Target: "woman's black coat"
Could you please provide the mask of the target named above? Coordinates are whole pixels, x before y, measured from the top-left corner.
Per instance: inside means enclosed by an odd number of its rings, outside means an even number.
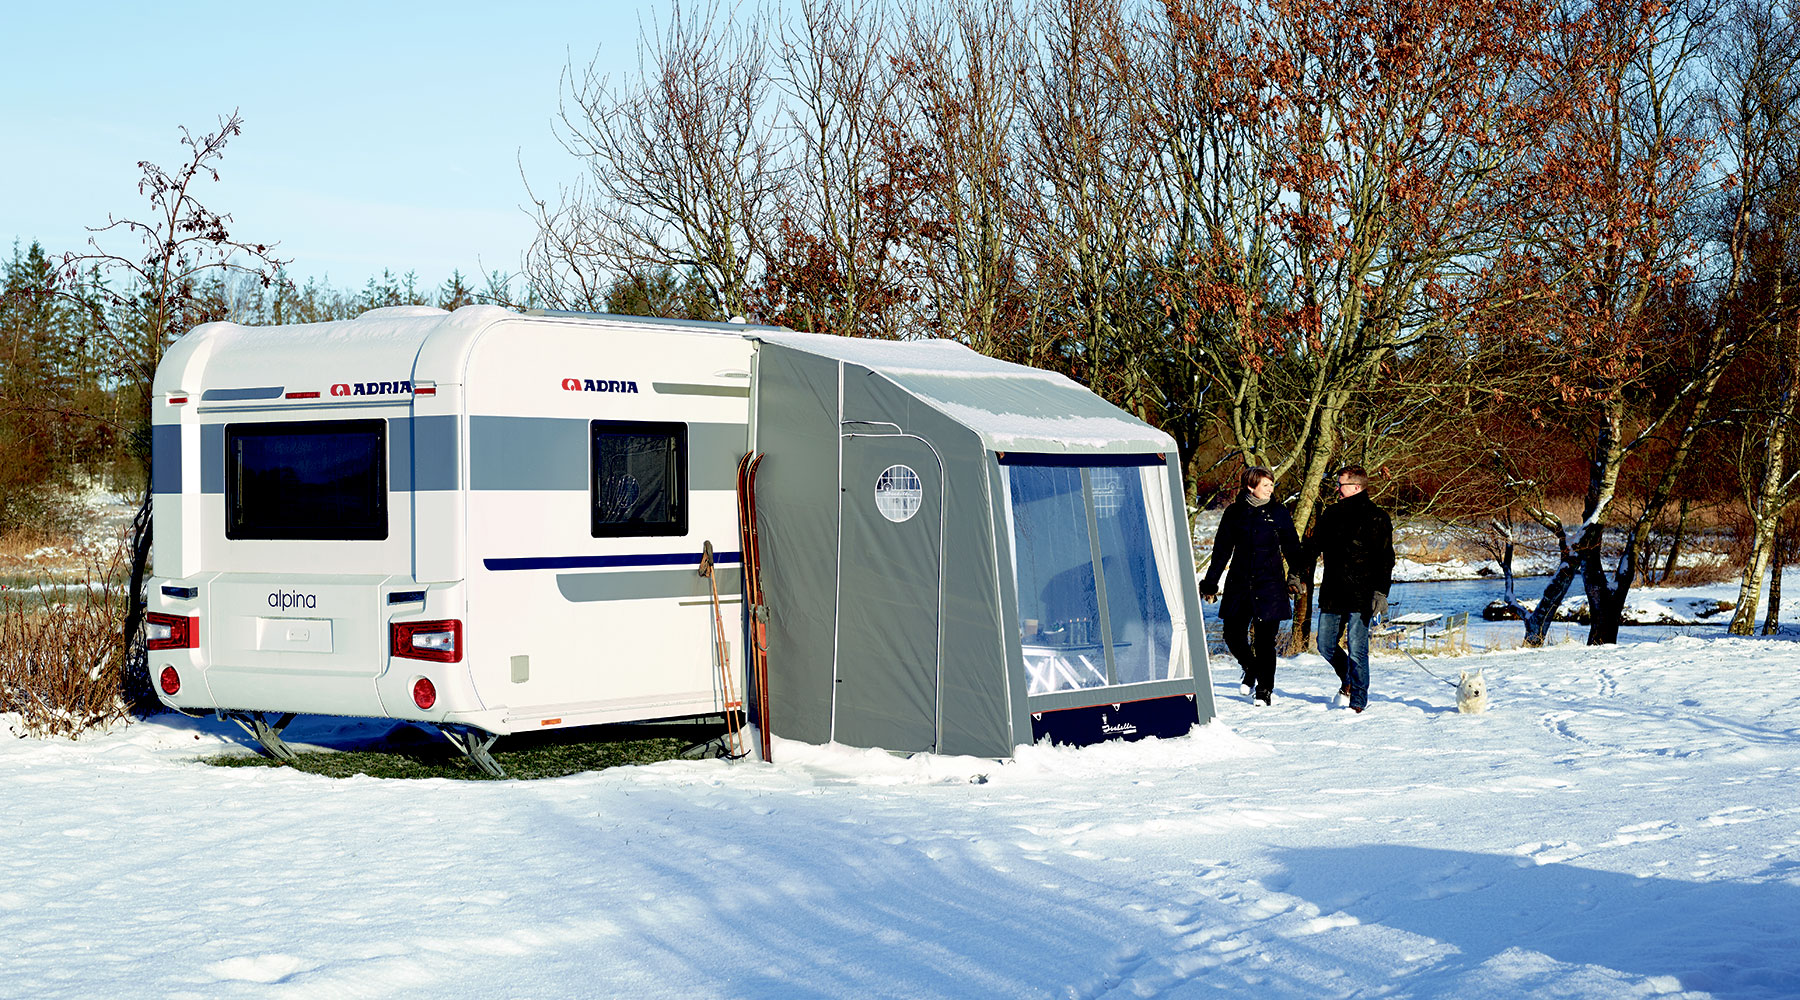
[[[1203,594],[1217,592],[1219,578],[1229,564],[1219,615],[1222,620],[1252,618],[1268,621],[1283,621],[1292,617],[1282,558],[1297,567],[1301,549],[1289,512],[1279,503],[1272,501],[1253,507],[1243,494],[1224,511],[1215,537],[1212,558],[1200,590]]]

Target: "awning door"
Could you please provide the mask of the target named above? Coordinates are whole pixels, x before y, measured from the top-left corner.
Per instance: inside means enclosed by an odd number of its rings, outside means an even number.
[[[850,745],[908,751],[931,751],[937,746],[940,687],[944,488],[942,466],[933,448],[924,439],[905,434],[852,432],[843,435],[840,496],[842,533],[838,564],[838,620],[832,740]]]

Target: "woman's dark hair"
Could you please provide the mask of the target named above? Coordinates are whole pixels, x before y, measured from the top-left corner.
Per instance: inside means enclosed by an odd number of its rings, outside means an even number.
[[[1271,470],[1267,468],[1258,466],[1246,467],[1240,477],[1241,485],[1245,490],[1252,490],[1265,479],[1271,480],[1275,478]]]

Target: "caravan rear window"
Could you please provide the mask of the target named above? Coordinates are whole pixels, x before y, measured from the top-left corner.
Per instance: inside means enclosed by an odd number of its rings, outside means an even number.
[[[593,537],[685,535],[687,530],[687,433],[686,424],[630,421],[593,421],[592,434],[591,524]]]
[[[388,536],[385,420],[361,420],[231,424],[226,426],[226,536],[232,539],[379,540]]]

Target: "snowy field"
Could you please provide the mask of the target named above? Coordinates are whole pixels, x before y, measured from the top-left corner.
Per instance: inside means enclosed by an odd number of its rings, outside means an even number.
[[[1452,690],[1402,656],[1376,660],[1371,709],[1361,716],[1326,707],[1336,679],[1316,656],[1282,661],[1274,707],[1252,710],[1238,694],[1231,660],[1213,660],[1222,718],[1185,739],[1071,749],[1023,748],[1016,762],[922,758],[777,743],[777,763],[671,762],[533,782],[335,780],[282,769],[208,768],[194,758],[242,747],[235,727],[166,715],[76,742],[0,738],[0,998],[194,997],[855,998],[1441,997],[1445,998],[1800,997],[1800,647],[1786,639],[1725,639],[1717,626],[1627,629],[1624,645],[1594,650],[1575,644],[1426,661],[1438,672],[1485,666],[1494,704],[1485,716],[1457,715]],[[367,725],[303,719],[289,735],[324,747],[370,733]],[[1517,643],[1518,623],[1492,623],[1477,645]]]

